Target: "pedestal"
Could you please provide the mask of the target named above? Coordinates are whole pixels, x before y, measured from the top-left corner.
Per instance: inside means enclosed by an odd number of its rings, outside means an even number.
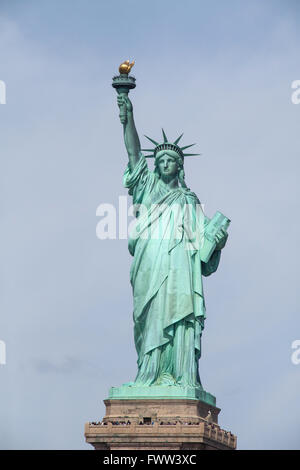
[[[86,442],[90,443],[97,450],[219,450],[232,450],[236,448],[236,437],[231,432],[221,429],[218,423],[219,408],[199,399],[161,398],[142,398],[138,399],[110,399],[104,400],[106,407],[106,414],[101,422],[85,423],[85,434]],[[211,418],[205,420],[210,410]]]

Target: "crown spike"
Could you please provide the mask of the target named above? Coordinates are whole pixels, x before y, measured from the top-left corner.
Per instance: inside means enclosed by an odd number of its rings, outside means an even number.
[[[168,141],[168,140],[163,128],[162,127],[162,132],[164,140],[164,143],[167,143]]]
[[[182,151],[192,146],[197,145],[195,144],[196,143],[192,144],[182,147],[181,148]]]
[[[160,144],[149,137],[145,135],[144,136],[156,146]]]
[[[184,152],[183,156],[184,154],[184,157],[189,156],[199,156],[203,154],[186,153],[188,154],[185,154]]]
[[[174,143],[176,146],[184,134],[182,133],[174,142]]]

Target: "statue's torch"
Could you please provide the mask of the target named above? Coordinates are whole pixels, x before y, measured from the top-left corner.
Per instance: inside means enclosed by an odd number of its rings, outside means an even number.
[[[130,71],[134,64],[134,60],[130,65],[129,60],[127,60],[120,65],[119,69],[120,75],[113,77],[113,81],[112,85],[117,91],[120,96],[128,96],[129,90],[135,88],[136,86],[134,77],[128,75]],[[123,122],[122,118],[126,117],[126,103],[120,107],[120,118]]]

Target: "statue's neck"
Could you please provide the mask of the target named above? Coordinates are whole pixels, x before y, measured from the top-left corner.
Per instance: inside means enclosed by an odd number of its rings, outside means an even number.
[[[173,177],[171,176],[161,175],[161,182],[165,185],[170,189],[175,189],[179,187],[178,184],[178,178],[177,176]]]

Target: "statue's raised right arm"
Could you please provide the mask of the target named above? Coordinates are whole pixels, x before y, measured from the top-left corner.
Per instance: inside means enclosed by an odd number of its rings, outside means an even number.
[[[137,133],[134,121],[133,112],[133,107],[131,102],[129,98],[125,95],[118,95],[117,99],[118,105],[121,109],[122,106],[126,110],[126,114],[120,114],[120,120],[123,125],[124,131],[124,138],[125,144],[129,159],[131,170],[133,170],[136,165],[139,161],[141,148],[140,143],[139,137]]]

